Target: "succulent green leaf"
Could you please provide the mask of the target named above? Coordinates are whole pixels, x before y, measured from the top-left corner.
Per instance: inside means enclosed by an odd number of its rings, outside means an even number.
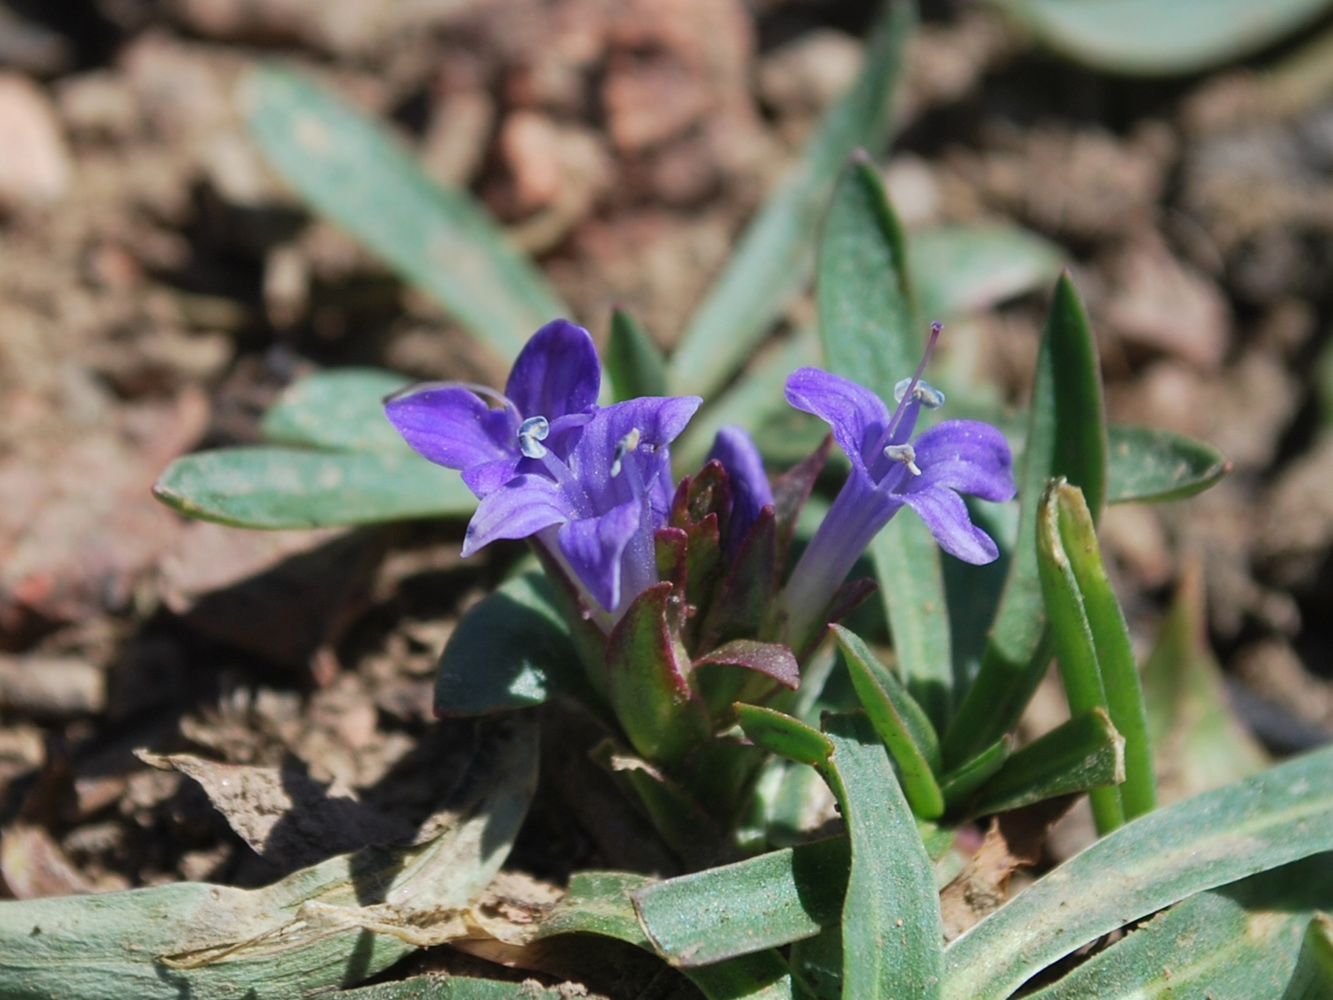
[[[266,440],[275,444],[339,451],[411,452],[410,448],[385,416],[383,398],[409,385],[411,380],[393,372],[368,368],[339,368],[319,372],[295,382],[284,390],[262,419],[261,430]]]
[[[654,948],[674,966],[695,968],[810,937],[839,919],[846,889],[850,858],[848,839],[840,837],[771,852],[751,859],[664,881],[633,892],[632,897],[643,927]]]
[[[1333,920],[1323,913],[1313,915],[1303,937],[1296,968],[1281,1000],[1321,1000],[1333,995]],[[1329,885],[1329,876],[1325,873],[1322,884]],[[1324,909],[1333,909],[1333,905],[1324,902]]]
[[[833,624],[831,630],[842,652],[859,699],[878,735],[899,766],[903,791],[915,814],[926,819],[936,819],[944,812],[944,801],[935,773],[940,765],[938,739],[924,712],[902,686],[895,674],[881,663],[863,640],[845,628]]]
[[[665,581],[649,587],[631,603],[608,637],[606,657],[609,698],[614,712],[635,750],[650,762],[668,764],[681,761],[711,736],[708,710],[690,683],[690,660],[670,627],[672,584]]]
[[[1163,502],[1192,496],[1214,485],[1230,468],[1230,463],[1216,448],[1167,430],[1119,425],[1109,427],[1108,503],[1141,502]]]
[[[569,312],[530,260],[511,247],[487,212],[464,192],[441,188],[427,177],[412,155],[379,124],[361,115],[305,76],[270,65],[253,69],[243,83],[241,102],[250,134],[275,170],[316,210],[338,223],[402,277],[431,295],[503,361],[512,361],[538,326]]]
[[[760,706],[737,704],[736,709],[739,723],[747,738],[758,746],[785,758],[813,766],[824,766],[833,747],[822,733],[803,722],[777,711]]]
[[[912,277],[921,316],[929,320],[945,321],[956,316],[978,312],[1013,297],[1047,286],[1058,277],[1064,255],[1060,248],[1032,232],[1011,225],[973,224],[938,226],[913,233],[907,243]]]
[[[826,721],[828,737],[834,749],[824,773],[840,805],[851,846],[851,863],[841,925],[844,958],[842,997],[846,1000],[889,1000],[902,997],[928,999],[941,996],[943,931],[933,868],[883,745],[864,716],[832,716]]]
[[[1152,76],[1191,73],[1250,54],[1309,23],[1330,7],[1327,0],[1267,0],[1261,6],[1245,0],[992,0],[1027,26],[1042,42],[1073,59],[1096,68],[1124,74]]]
[[[665,362],[662,353],[643,326],[629,312],[617,307],[612,313],[609,339],[604,364],[617,401],[644,396],[663,396],[669,393]]]
[[[1322,854],[1256,875],[1237,883],[1192,896],[1158,916],[1082,964],[1060,980],[1031,996],[1030,1000],[1167,1000],[1174,997],[1207,996],[1217,1000],[1249,1000],[1262,996],[1288,1000],[1320,1000],[1333,995],[1333,966],[1326,966],[1321,985],[1312,992],[1302,992],[1301,980],[1316,964],[1308,960],[1312,930],[1317,940],[1320,909],[1333,909],[1333,856]]]
[[[764,204],[741,238],[739,246],[693,318],[669,364],[673,391],[709,396],[742,364],[789,302],[807,282],[813,257],[814,236],[835,182],[848,156],[858,147],[878,152],[891,132],[895,83],[902,65],[905,46],[916,23],[915,6],[904,0],[890,0],[867,45],[861,74],[850,90],[825,114],[799,162]]]
[[[644,876],[618,872],[584,872],[572,875],[566,896],[543,921],[537,935],[537,940],[570,933],[590,933],[614,938],[651,951],[651,947],[640,926],[630,894],[652,884],[654,880]],[[694,982],[708,1000],[791,1000],[791,986],[786,963],[776,951],[768,949],[705,966],[683,968],[684,974]]]
[[[941,782],[941,791],[949,811],[955,810],[991,779],[1007,762],[1013,751],[1014,738],[1006,735],[972,759],[946,775]]]
[[[1038,545],[1042,586],[1053,641],[1072,714],[1103,708],[1124,740],[1124,783],[1118,790],[1104,789],[1090,793],[1101,833],[1118,824],[1117,816],[1132,819],[1156,807],[1155,781],[1142,692],[1127,626],[1102,564],[1091,515],[1078,487],[1053,479],[1043,499],[1038,527]]]
[[[1333,748],[1289,761],[1267,772],[1147,814],[1108,835],[1037,882],[962,935],[946,949],[944,1000],[1007,997],[1040,970],[1102,935],[1188,897],[1333,848]]]
[[[975,804],[965,812],[969,815],[983,815],[1008,811],[1051,798],[1116,785],[1124,780],[1124,741],[1102,709],[1096,708],[1076,716],[1014,753],[991,782],[985,785]]]
[[[396,450],[356,452],[316,451],[275,446],[218,449],[186,455],[171,463],[153,487],[154,496],[167,505],[189,516],[241,527],[279,529],[358,525],[416,518],[467,517],[476,509],[476,500],[456,472],[434,465],[414,453]]]
[[[436,815],[456,817],[440,834],[420,845],[393,848],[374,846],[324,861],[257,890],[189,882],[104,894],[0,902],[0,996],[17,1000],[119,1000],[131,996],[143,1000],[209,1000],[249,995],[274,1000],[296,1000],[357,983],[383,970],[414,949],[411,931],[425,928],[423,918],[466,908],[490,883],[508,854],[535,787],[538,741],[532,723],[510,720],[489,730],[453,801]]]
[[[557,693],[586,686],[578,656],[548,579],[542,572],[530,571],[510,579],[466,612],[447,641],[441,657],[435,685],[435,711],[442,716],[471,716],[517,709],[543,703]]]
[[[1019,479],[1020,516],[1016,548],[996,619],[980,668],[944,738],[945,763],[952,767],[978,753],[1015,726],[1044,672],[1050,655],[1045,635],[1045,617],[1037,559],[1036,536],[1039,504],[1048,479],[1060,475],[1082,488],[1095,521],[1106,496],[1108,451],[1103,396],[1096,348],[1082,303],[1067,272],[1058,281],[1039,350],[1026,442]]]

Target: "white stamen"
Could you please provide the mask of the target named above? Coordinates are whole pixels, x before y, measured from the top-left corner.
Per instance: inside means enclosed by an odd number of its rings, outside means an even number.
[[[638,428],[634,428],[616,444],[610,469],[610,475],[613,479],[618,476],[622,470],[622,460],[630,452],[638,447],[642,435]]]
[[[944,393],[923,381],[918,380],[912,397],[927,409],[936,409],[943,405],[945,401]],[[899,381],[894,388],[894,394],[895,402],[900,402],[912,381],[909,377]]]
[[[519,427],[517,436],[521,453],[527,458],[538,459],[544,457],[547,453],[547,448],[539,442],[547,438],[550,429],[548,420],[542,416],[534,416],[523,421]]]
[[[891,460],[904,463],[913,475],[921,476],[921,470],[915,463],[916,454],[914,448],[911,444],[887,445],[884,450],[884,456]]]

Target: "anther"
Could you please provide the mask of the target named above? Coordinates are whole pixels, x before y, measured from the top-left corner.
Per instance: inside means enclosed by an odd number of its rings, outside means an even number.
[[[927,409],[933,410],[942,406],[945,401],[945,394],[922,380],[917,380],[915,389],[913,391],[913,398]],[[894,388],[894,396],[895,402],[901,402],[912,382],[912,378],[906,378],[899,381]]]
[[[622,460],[630,452],[638,447],[642,435],[638,428],[634,428],[618,442],[613,453],[613,458],[610,468],[610,475],[613,479],[618,476],[622,470]]]
[[[527,458],[538,459],[544,457],[547,453],[547,448],[539,442],[547,438],[550,428],[548,420],[542,416],[534,416],[524,420],[519,427],[517,436],[521,453]]]
[[[915,463],[916,454],[914,448],[911,444],[887,445],[882,453],[890,460],[904,463],[909,471],[914,475],[921,476],[921,470]]]

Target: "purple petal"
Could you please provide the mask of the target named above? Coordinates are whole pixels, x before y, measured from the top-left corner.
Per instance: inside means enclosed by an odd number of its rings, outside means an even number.
[[[560,318],[543,326],[529,340],[516,360],[506,385],[506,394],[524,418],[541,415],[553,422],[560,416],[583,411],[595,405],[600,387],[601,368],[594,344],[587,330]]]
[[[664,510],[670,498],[656,486],[663,476],[670,477],[668,454],[664,447],[679,435],[703,401],[697,396],[679,397],[640,397],[600,409],[583,428],[582,435],[569,454],[569,466],[597,509],[608,509],[628,501],[638,488],[635,477],[654,494],[654,508]],[[611,475],[617,448],[636,429],[639,433],[639,446],[622,457],[622,472],[616,476]]]
[[[449,468],[461,469],[517,455],[516,426],[510,413],[490,407],[470,389],[457,386],[436,386],[390,398],[385,405],[386,415],[411,447],[428,459]]]
[[[515,454],[504,458],[471,466],[463,470],[461,476],[464,482],[479,499],[483,499],[491,493],[503,486],[515,477],[519,465],[522,460],[521,455]]]
[[[990,501],[1001,502],[1012,499],[1015,494],[1011,453],[1005,437],[993,426],[979,421],[956,420],[943,422],[924,432],[914,443],[916,463],[922,470],[921,476],[910,476],[897,490],[904,494],[945,487]]]
[[[922,518],[939,544],[944,550],[962,561],[979,565],[994,561],[998,556],[998,547],[987,534],[972,524],[965,503],[957,493],[947,487],[935,487],[902,494],[900,498]]]
[[[465,558],[491,542],[500,539],[517,539],[529,537],[544,528],[568,520],[570,513],[568,502],[556,484],[539,475],[521,475],[483,498],[469,524],[462,551]]]
[[[764,506],[774,504],[773,492],[764,470],[762,458],[748,433],[740,426],[726,425],[718,431],[708,459],[719,461],[727,472],[733,500],[730,533],[733,542],[738,543],[750,529]]]
[[[594,599],[608,610],[614,610],[619,603],[621,587],[621,558],[628,544],[639,528],[643,505],[636,501],[630,501],[597,517],[571,521],[561,526],[558,536],[559,547],[580,580]]]
[[[890,418],[884,402],[873,392],[849,380],[814,367],[804,367],[793,372],[786,382],[785,392],[787,400],[793,407],[821,418],[830,425],[836,441],[854,464],[863,467],[868,464],[865,453],[877,444]]]

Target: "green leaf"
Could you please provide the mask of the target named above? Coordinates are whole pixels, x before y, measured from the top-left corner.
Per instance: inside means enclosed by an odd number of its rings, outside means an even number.
[[[1201,569],[1196,561],[1185,565],[1174,599],[1143,669],[1142,679],[1149,734],[1162,775],[1163,797],[1169,800],[1184,798],[1261,771],[1270,764],[1268,755],[1230,708],[1222,671],[1209,646]]]
[[[827,721],[827,735],[835,748],[824,774],[839,802],[851,845],[851,863],[841,925],[844,960],[842,997],[846,1000],[890,1000],[907,997],[924,1000],[940,996],[943,932],[933,868],[886,753],[866,719],[859,716],[831,716]]]
[[[618,939],[647,950],[652,948],[639,923],[630,894],[655,883],[650,877],[618,872],[585,872],[572,875],[566,896],[543,921],[537,935],[539,940],[567,933],[591,933]],[[682,970],[709,1000],[791,1000],[791,986],[786,963],[776,951],[768,949],[701,967],[687,967]]]
[[[1061,249],[1038,235],[1015,226],[988,224],[942,225],[911,234],[908,245],[913,283],[921,315],[931,320],[945,321],[955,316],[978,312],[1005,300],[1047,285],[1058,277],[1064,254]]]
[[[1015,726],[1045,671],[1049,657],[1037,559],[1036,538],[1038,507],[1048,478],[1061,475],[1082,489],[1095,519],[1106,496],[1108,449],[1101,381],[1095,345],[1083,306],[1067,272],[1059,279],[1039,350],[1025,449],[1019,481],[1020,517],[1016,548],[995,624],[980,668],[944,738],[944,758],[949,767],[974,756]]]
[[[896,676],[878,660],[863,640],[845,628],[834,624],[830,629],[842,652],[859,699],[878,735],[899,766],[904,793],[915,814],[926,819],[936,819],[944,812],[944,800],[934,774],[940,765],[938,740],[933,728],[920,707],[902,687]]]
[[[264,417],[261,427],[264,437],[272,443],[325,450],[407,452],[412,451],[384,414],[383,398],[409,385],[411,380],[396,373],[370,368],[341,368],[323,371],[299,380],[284,390]]]
[[[809,725],[775,710],[747,704],[737,704],[735,707],[739,723],[747,738],[760,747],[785,758],[813,766],[823,766],[832,750],[832,746],[824,735]]]
[[[1124,780],[1123,740],[1102,709],[1097,708],[1076,716],[1013,754],[991,782],[987,784],[975,805],[967,810],[967,815],[983,815],[1008,811],[1050,798],[1114,785]]]
[[[428,933],[430,922],[470,905],[490,883],[508,854],[535,787],[538,744],[535,725],[512,720],[488,728],[460,783],[450,782],[458,791],[434,813],[444,830],[425,843],[404,847],[375,846],[332,858],[257,890],[190,882],[105,894],[0,902],[0,996],[21,1000],[124,1000],[174,1000],[186,996],[199,1000],[260,996],[268,1000],[296,1000],[360,982],[393,964],[421,943],[414,932]]]
[[[1103,935],[1189,896],[1333,848],[1333,748],[1289,761],[1265,773],[1148,814],[1106,836],[1040,880],[954,941],[945,952],[945,1000],[1006,997],[1044,967]]]
[[[1307,24],[1329,7],[1328,0],[1266,0],[1260,6],[1249,0],[1009,0],[994,0],[1000,7],[1016,16],[1044,43],[1078,61],[1100,69],[1135,75],[1167,75],[1191,73],[1252,53]]]
[[[509,580],[466,612],[449,638],[441,657],[435,685],[435,711],[442,716],[472,716],[527,707],[542,703],[559,692],[586,688],[579,659],[548,579],[542,572],[530,571]]]
[[[796,168],[781,182],[743,234],[738,247],[687,328],[669,364],[673,391],[708,396],[727,380],[761,340],[771,324],[808,280],[817,226],[838,175],[849,155],[859,147],[878,152],[890,135],[895,87],[906,43],[917,21],[913,3],[890,0],[866,47],[862,72],[852,88],[826,113]]]
[[[1091,515],[1078,488],[1053,479],[1043,501],[1038,528],[1038,544],[1042,585],[1053,642],[1072,714],[1104,708],[1124,741],[1125,780],[1118,790],[1107,789],[1091,793],[1100,833],[1116,826],[1122,818],[1132,819],[1156,807],[1156,788],[1143,699],[1127,625],[1103,567]]]
[[[614,398],[619,401],[644,396],[663,396],[669,393],[665,361],[660,350],[647,332],[633,316],[621,308],[615,308],[612,313],[610,332],[604,367],[614,389]]]
[[[712,735],[707,708],[690,683],[690,659],[672,632],[669,620],[672,584],[664,582],[652,585],[632,601],[608,637],[606,662],[610,701],[616,716],[636,751],[652,763],[680,763]]]
[[[485,210],[466,193],[442,188],[428,179],[412,155],[379,124],[369,120],[307,78],[276,66],[260,66],[249,73],[242,88],[242,104],[250,133],[274,169],[315,209],[338,223],[402,277],[431,295],[503,361],[512,361],[537,327],[569,312],[531,262],[511,247]]]
[[[1006,735],[974,758],[947,774],[941,784],[941,791],[945,799],[948,811],[955,810],[993,777],[1003,766],[1011,756],[1013,748],[1013,737]]]
[[[1230,468],[1230,463],[1219,451],[1208,445],[1166,430],[1118,425],[1109,427],[1108,503],[1143,502],[1163,502],[1192,496],[1214,485]]]
[[[673,965],[684,968],[705,965],[810,937],[838,920],[846,890],[850,856],[848,840],[840,837],[772,852],[748,860],[657,883],[634,892],[632,897],[643,927],[654,948]]]
[[[1324,1000],[1333,994],[1333,922],[1326,914],[1315,914],[1311,920],[1304,936],[1296,967],[1282,1000]],[[1331,877],[1324,875],[1322,884],[1328,885]],[[1326,902],[1325,909],[1333,908]]]
[[[826,928],[815,936],[796,942],[791,946],[790,957],[791,972],[796,995],[803,1000],[842,1000],[842,971],[844,963],[841,926],[835,925]]]
[[[855,159],[838,185],[820,245],[817,290],[821,337],[829,370],[873,390],[892,407],[894,386],[916,370],[924,346],[912,295],[904,235],[874,167],[863,159]],[[953,678],[940,552],[927,527],[917,517],[894,518],[874,539],[871,548],[900,669],[907,687],[937,725],[944,725],[951,711]]]
[[[417,518],[449,517],[466,518],[475,510],[476,500],[455,471],[437,466],[415,454],[401,451],[367,452],[329,452],[270,446],[222,449],[190,454],[173,461],[152,488],[157,499],[186,515],[241,527],[279,529],[356,525]]]
[[[1032,995],[1028,1000],[1140,1000],[1203,996],[1219,1000],[1245,1000],[1281,996],[1286,1000],[1324,1000],[1333,994],[1333,978],[1325,976],[1321,989],[1305,994],[1282,989],[1302,977],[1302,939],[1315,924],[1317,910],[1333,908],[1333,856],[1324,853],[1227,886],[1192,896],[1129,934],[1052,985]]]

